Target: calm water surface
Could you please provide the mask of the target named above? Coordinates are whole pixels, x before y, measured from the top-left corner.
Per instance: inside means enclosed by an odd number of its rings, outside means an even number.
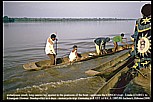
[[[64,90],[63,93],[74,93],[67,90],[67,85],[69,85],[69,90],[75,89],[73,90],[79,89],[78,92],[82,93],[86,92],[91,93],[98,89],[97,88],[101,86],[101,83],[105,81],[98,77],[90,77],[84,74],[84,71],[90,69],[96,65],[101,63],[100,61],[96,60],[87,61],[83,63],[79,63],[75,65],[58,69],[49,69],[38,71],[27,71],[23,69],[22,65],[29,62],[42,60],[49,59],[44,50],[47,38],[49,37],[52,32],[57,32],[58,44],[58,57],[67,56],[72,49],[72,47],[74,44],[78,46],[78,52],[81,53],[89,51],[94,51],[95,47],[93,41],[97,37],[104,37],[108,36],[111,38],[116,35],[119,35],[122,31],[128,39],[128,43],[130,43],[130,36],[134,31],[135,20],[130,21],[95,21],[65,22],[43,22],[35,23],[37,22],[27,23],[7,23],[3,24],[4,33],[3,34],[4,45],[3,48],[4,52],[3,57],[3,93],[12,93],[13,91],[26,92],[28,93],[30,89],[31,94],[37,92],[40,86],[44,88],[42,92],[53,93],[62,93],[61,90]],[[107,44],[106,48],[113,47],[112,40]],[[79,88],[86,85],[86,88]],[[54,88],[58,86],[59,88]]]

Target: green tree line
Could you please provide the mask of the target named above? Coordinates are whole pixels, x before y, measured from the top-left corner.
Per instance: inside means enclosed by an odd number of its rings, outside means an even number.
[[[4,24],[5,23],[14,22],[16,20],[13,18],[9,18],[8,16],[4,16],[3,19]]]
[[[3,22],[5,23],[14,22],[36,22],[40,21],[41,22],[56,21],[106,21],[121,20],[136,20],[134,19],[124,19],[110,18],[26,18],[28,17],[20,18],[9,18],[8,16],[4,16],[3,18]]]

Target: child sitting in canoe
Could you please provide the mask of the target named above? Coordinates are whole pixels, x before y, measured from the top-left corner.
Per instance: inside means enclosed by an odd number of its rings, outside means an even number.
[[[77,51],[77,46],[75,45],[74,44],[73,49],[70,53],[69,58],[70,65],[71,64],[75,61],[80,60],[81,56],[81,54],[78,54]]]

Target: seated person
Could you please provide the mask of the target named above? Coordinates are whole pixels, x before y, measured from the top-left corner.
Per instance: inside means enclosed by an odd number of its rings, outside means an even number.
[[[81,55],[77,53],[77,46],[75,45],[74,44],[73,49],[70,53],[69,58],[69,62],[71,63],[80,59],[81,57]]]

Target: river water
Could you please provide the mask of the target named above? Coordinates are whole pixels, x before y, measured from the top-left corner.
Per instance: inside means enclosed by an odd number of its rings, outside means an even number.
[[[83,62],[75,64],[71,66],[58,69],[48,69],[37,71],[27,71],[23,69],[22,65],[29,62],[40,61],[40,60],[49,59],[44,50],[47,38],[49,37],[52,32],[57,32],[58,44],[57,57],[69,56],[68,55],[72,49],[73,45],[78,45],[78,52],[81,53],[95,50],[95,46],[93,40],[98,37],[104,37],[108,36],[111,38],[116,35],[120,35],[121,32],[124,32],[126,37],[128,38],[128,43],[132,42],[130,41],[130,35],[134,33],[135,20],[128,20],[126,21],[80,21],[74,22],[76,21],[58,22],[44,22],[12,23],[4,23],[3,26],[3,85],[3,93],[5,94],[17,92],[22,93],[93,93],[106,81],[99,77],[93,77],[89,76],[84,73],[87,70],[92,69],[95,65],[100,64],[102,60],[99,61],[98,59]],[[112,40],[106,44],[106,48],[113,47]]]

